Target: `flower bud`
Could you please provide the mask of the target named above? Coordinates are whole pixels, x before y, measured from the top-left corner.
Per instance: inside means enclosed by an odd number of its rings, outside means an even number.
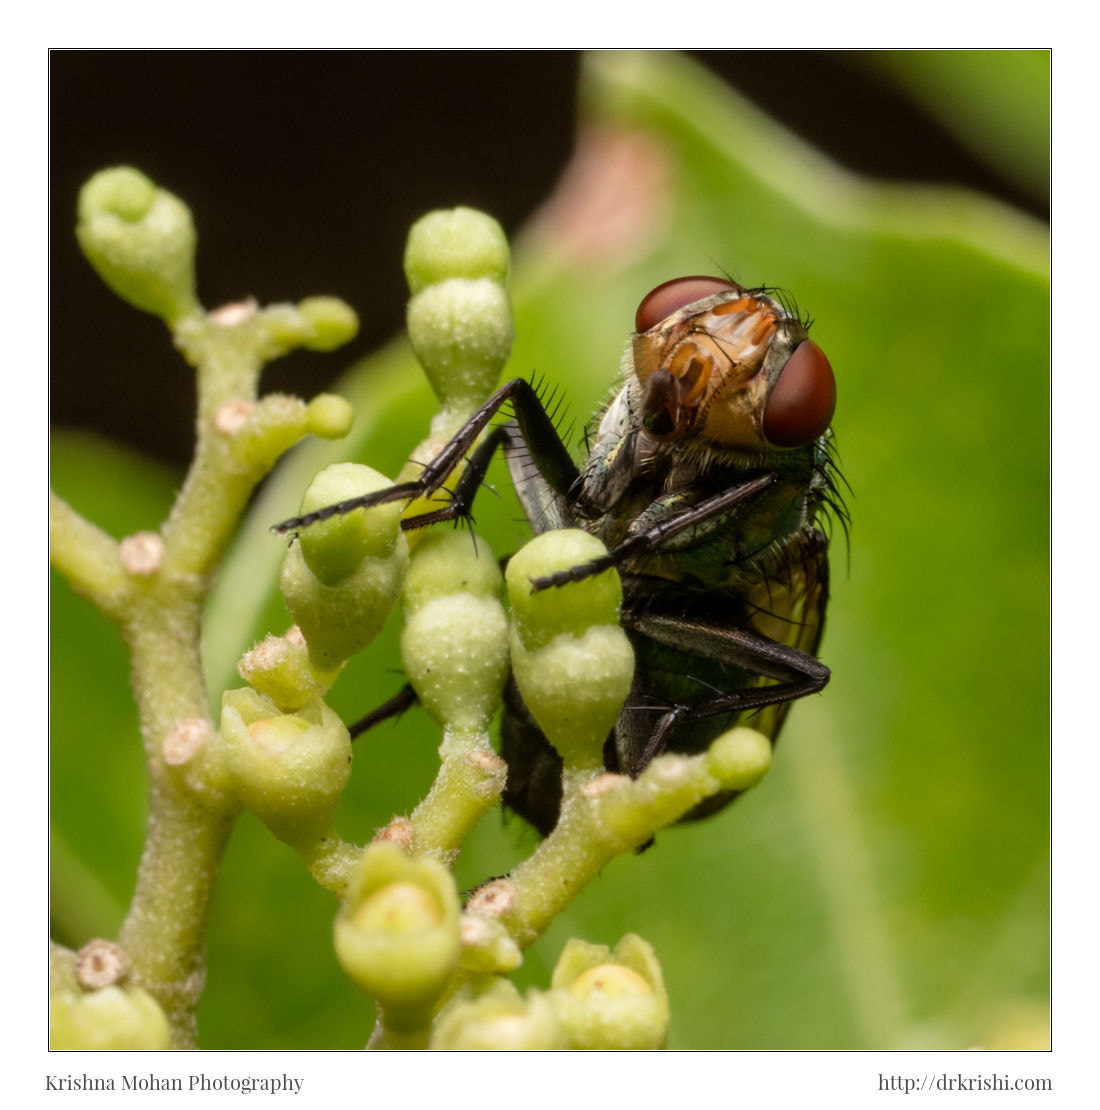
[[[352,754],[349,734],[341,719],[318,698],[292,715],[280,715],[274,703],[249,688],[228,691],[223,695],[222,734],[231,784],[239,799],[260,818],[279,839],[297,848],[311,848],[330,828],[350,773]]]
[[[553,973],[550,1000],[573,1049],[652,1049],[664,1047],[667,1040],[669,1017],[668,1001],[659,966],[651,946],[635,935],[629,933],[612,952],[605,946],[593,945],[574,939],[568,942]]]
[[[739,726],[726,731],[712,742],[705,756],[706,770],[719,781],[726,790],[744,791],[749,789],[761,781],[770,768],[772,760],[772,746],[768,738],[755,729]]]
[[[509,247],[503,231],[498,223],[488,215],[467,207],[458,207],[450,210],[436,210],[419,219],[410,230],[405,251],[404,268],[411,293],[416,294],[426,287],[455,277],[468,278],[489,278],[503,285],[509,270]]]
[[[475,279],[454,278],[421,289],[407,304],[406,324],[411,344],[443,408],[459,407],[471,410],[483,401],[496,386],[502,369],[510,353],[514,334],[508,294],[500,284],[488,278]]]
[[[170,1031],[167,1019],[157,1002],[144,990],[135,986],[110,985],[87,993],[64,991],[51,992],[49,1007],[49,1048],[57,1050],[99,1050],[168,1049],[170,1045]]]
[[[527,651],[514,627],[510,639],[513,674],[525,702],[540,727],[566,764],[599,764],[604,741],[617,720],[632,682],[634,666],[633,650],[624,632],[618,626],[597,625],[577,636],[563,634],[539,651]]]
[[[400,529],[401,504],[391,503],[368,510],[360,510],[306,527],[291,545],[284,560],[281,583],[285,601],[307,641],[312,662],[322,671],[333,669],[367,645],[381,629],[397,599],[408,562],[408,546]],[[388,485],[387,481],[368,468],[347,463],[322,470],[303,502],[303,512]]]
[[[531,579],[555,573],[605,553],[606,549],[596,538],[577,530],[544,533],[527,545],[509,562],[506,577],[514,617],[510,637],[513,674],[524,700],[538,724],[568,766],[596,766],[602,762],[601,750],[607,735],[617,719],[633,679],[634,651],[617,621],[622,587],[613,568],[590,578],[533,593]]]
[[[135,169],[126,166],[99,171],[82,188],[78,203],[77,237],[82,250],[101,278],[116,294],[134,306],[164,319],[170,325],[198,308],[194,287],[195,233],[189,209],[176,196],[156,187],[150,179]]]
[[[320,670],[312,664],[305,642],[294,642],[288,638],[269,635],[241,658],[237,668],[240,677],[259,693],[270,699],[281,712],[293,712],[326,693],[339,674],[339,668]]]
[[[392,556],[400,534],[401,502],[391,502],[370,510],[359,509],[318,522],[302,529],[299,535],[303,558],[321,583],[331,587],[351,575],[365,558],[387,559]],[[392,484],[385,476],[367,466],[353,463],[329,465],[316,475],[303,496],[300,511],[303,515],[332,504],[384,489]]]
[[[319,296],[305,299],[296,305],[284,303],[271,305],[262,310],[261,324],[267,340],[267,357],[273,358],[300,347],[320,351],[333,350],[354,338],[358,330],[358,319],[353,309],[339,298]]]
[[[463,592],[479,597],[500,597],[503,585],[503,578],[496,558],[483,538],[453,529],[426,529],[408,569],[403,588],[403,600],[407,611],[415,612],[432,600]]]
[[[435,600],[407,617],[400,639],[403,666],[421,704],[438,722],[459,731],[487,728],[499,704],[508,673],[508,622],[499,600],[461,593]]]
[[[310,433],[323,439],[340,439],[347,435],[351,428],[354,414],[351,404],[344,398],[334,394],[323,393],[316,396],[308,403],[306,411],[307,426]]]
[[[307,349],[323,352],[331,351],[351,341],[358,332],[358,319],[354,310],[344,300],[329,296],[315,296],[301,301],[297,306],[298,310],[312,328],[312,335],[303,343]]]
[[[546,995],[534,990],[524,999],[513,984],[506,980],[497,980],[490,989],[472,999],[460,998],[446,1008],[437,1021],[430,1044],[431,1049],[448,1050],[539,1050],[562,1049],[569,1047],[565,1034]]]
[[[499,920],[474,912],[467,911],[462,915],[460,932],[463,946],[461,963],[464,968],[481,973],[506,973],[515,970],[522,962],[522,954],[517,943]]]
[[[408,1028],[423,1024],[457,968],[461,949],[459,925],[460,905],[453,878],[443,863],[426,856],[410,857],[395,844],[377,841],[367,847],[349,881],[344,904],[336,919],[334,936],[337,955],[346,973],[375,998],[385,1010],[387,1022],[392,1028]]]
[[[580,565],[607,554],[607,549],[596,537],[578,529],[563,529],[546,532],[534,538],[509,560],[505,574],[514,622],[525,646],[530,650],[541,648],[563,632],[577,634],[594,625],[618,625],[622,600],[622,587],[618,572],[612,568],[579,581],[534,591],[532,580]]]
[[[458,532],[437,530],[423,539],[412,555],[405,585],[406,620],[400,637],[404,669],[422,705],[440,723],[460,731],[486,729],[499,704],[508,672],[508,622],[497,596],[504,580],[486,542]]]

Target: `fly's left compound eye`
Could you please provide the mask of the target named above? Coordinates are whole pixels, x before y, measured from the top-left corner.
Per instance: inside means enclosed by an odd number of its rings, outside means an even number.
[[[740,289],[737,285],[725,279],[706,276],[692,276],[673,279],[658,286],[643,298],[636,312],[636,332],[644,332],[650,330],[671,314],[688,305],[718,293]]]
[[[764,434],[769,442],[779,447],[794,447],[808,445],[827,429],[834,413],[836,400],[836,383],[830,364],[821,349],[809,339],[800,343],[782,369],[766,405],[763,421]]]

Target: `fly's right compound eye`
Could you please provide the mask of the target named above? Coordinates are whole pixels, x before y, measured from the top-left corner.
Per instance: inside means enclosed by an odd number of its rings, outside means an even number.
[[[836,401],[836,383],[830,364],[819,346],[807,338],[801,342],[784,365],[767,401],[763,417],[763,428],[766,439],[778,447],[795,447],[808,445],[827,429],[834,413]]]
[[[689,276],[670,280],[656,287],[642,299],[636,313],[636,332],[644,332],[650,330],[673,313],[690,304],[722,292],[741,289],[734,283],[725,279],[708,276]]]

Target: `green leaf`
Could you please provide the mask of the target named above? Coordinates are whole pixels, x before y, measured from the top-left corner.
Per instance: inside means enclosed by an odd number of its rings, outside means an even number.
[[[834,673],[828,689],[794,708],[769,775],[758,788],[713,819],[663,832],[648,852],[614,862],[527,954],[516,980],[543,987],[567,937],[612,945],[632,931],[655,946],[673,1010],[669,1045],[680,1048],[903,1048],[994,1044],[1022,1019],[1033,1042],[1042,1036],[1048,995],[1048,758],[1049,285],[1047,229],[999,203],[958,189],[879,185],[845,172],[683,58],[664,52],[604,53],[585,63],[581,162],[515,246],[512,286],[517,340],[505,375],[543,375],[564,393],[579,427],[609,393],[638,300],[668,277],[725,269],[745,284],[776,284],[795,293],[838,377],[837,433],[854,521],[850,545],[833,537],[833,595],[822,656]],[[232,841],[212,910],[208,988],[199,1013],[204,1047],[352,1047],[367,1039],[370,1008],[340,974],[330,943],[335,902],[311,883],[296,857],[246,817]],[[225,566],[209,611],[207,670],[212,698],[233,683],[236,657],[263,633],[291,623],[274,590],[285,544],[267,528],[293,513],[311,476],[330,461],[358,460],[393,476],[429,425],[432,395],[403,342],[353,370],[339,391],[356,405],[357,422],[348,440],[299,448],[260,494]],[[54,602],[54,684],[79,682],[97,723],[66,695],[54,698],[54,767],[83,745],[94,753],[53,794],[70,854],[124,901],[141,846],[141,775],[103,781],[90,762],[140,756],[127,691],[108,704],[105,684],[124,681],[121,648],[106,648],[113,631],[84,602],[73,622],[99,620],[107,632],[92,645]],[[434,773],[439,732],[420,709],[357,740],[352,780],[336,823],[342,836],[360,841],[422,797]],[[330,702],[348,721],[364,714],[399,689],[395,621],[340,678]],[[520,823],[490,817],[473,832],[457,868],[460,889],[505,872],[535,845]],[[501,556],[529,537],[501,465],[488,478],[503,496],[478,499],[478,530]],[[77,814],[66,807],[80,791],[93,796]],[[112,476],[121,490],[142,471]]]

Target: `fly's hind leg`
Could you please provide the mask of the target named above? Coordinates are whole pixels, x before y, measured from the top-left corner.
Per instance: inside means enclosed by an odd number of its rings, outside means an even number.
[[[716,661],[773,681],[770,685],[753,686],[715,695],[694,703],[668,706],[641,751],[628,753],[626,771],[635,775],[669,747],[675,730],[680,723],[785,704],[822,690],[829,681],[831,671],[813,655],[741,627],[727,627],[698,618],[686,617],[651,610],[639,615],[624,614],[624,620],[634,631],[689,655]]]

